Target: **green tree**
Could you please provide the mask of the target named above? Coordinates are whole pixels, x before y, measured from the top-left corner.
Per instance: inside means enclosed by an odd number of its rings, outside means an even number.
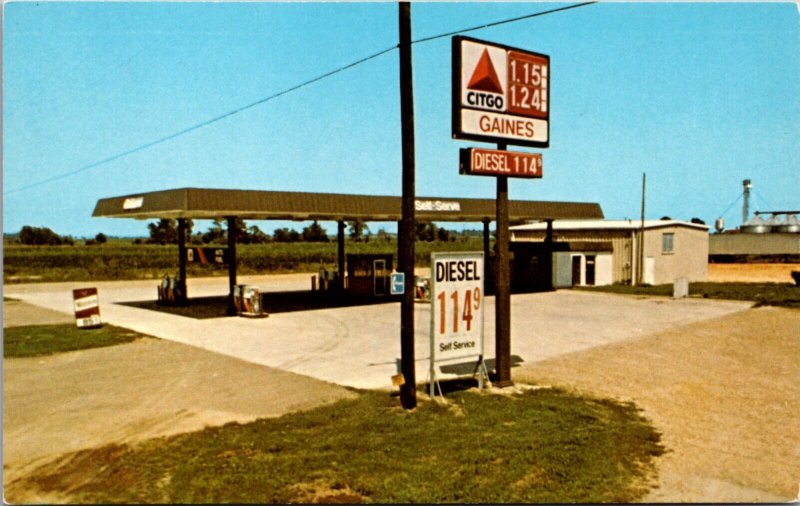
[[[98,233],[95,237],[95,241],[100,244],[103,244],[107,242],[107,238],[106,235],[101,232],[102,233]]]
[[[363,221],[359,220],[348,221],[348,233],[350,238],[357,242],[360,242],[365,231],[368,231],[368,227]]]
[[[304,228],[302,232],[302,240],[306,242],[329,242],[328,236],[324,228],[320,226],[316,220],[312,224]]]
[[[266,243],[270,241],[270,236],[264,232],[257,226],[254,225],[247,228],[246,232],[248,239],[251,244],[261,244]]]
[[[223,227],[223,219],[214,219],[208,230],[202,234],[201,239],[204,244],[223,244],[227,242],[227,237],[225,229]]]
[[[415,224],[415,241],[423,241],[430,242],[435,240],[436,236],[436,226],[431,222],[425,222],[417,221]]]
[[[275,229],[273,235],[273,240],[276,242],[295,242],[299,241],[302,237],[300,233],[293,229],[282,227],[284,228]]]
[[[72,244],[72,239],[60,236],[47,227],[32,227],[25,225],[27,226],[23,226],[19,234],[19,242],[28,245],[51,245]]]
[[[148,239],[147,243],[152,244],[177,244],[178,240],[178,234],[176,221],[172,219],[166,219],[162,218],[156,223],[152,223],[148,224],[150,238]]]

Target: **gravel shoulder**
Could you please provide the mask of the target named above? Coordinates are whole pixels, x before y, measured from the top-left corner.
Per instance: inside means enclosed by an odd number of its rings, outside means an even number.
[[[663,433],[663,442],[669,451],[659,462],[660,486],[644,498],[645,502],[773,502],[796,499],[800,483],[800,428],[795,417],[800,411],[800,385],[797,381],[797,366],[800,362],[800,310],[765,307],[724,316],[633,339],[522,366],[514,371],[514,380],[562,385],[602,396],[634,401]]]

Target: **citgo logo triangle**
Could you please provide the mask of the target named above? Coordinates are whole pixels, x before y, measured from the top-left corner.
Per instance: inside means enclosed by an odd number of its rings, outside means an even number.
[[[469,89],[486,92],[503,94],[503,90],[496,72],[488,53],[488,50],[484,49],[467,87]]]

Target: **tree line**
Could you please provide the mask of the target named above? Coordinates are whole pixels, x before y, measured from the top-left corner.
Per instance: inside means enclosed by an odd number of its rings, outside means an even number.
[[[331,238],[325,229],[316,221],[298,231],[292,228],[284,227],[275,229],[271,235],[263,231],[256,225],[247,226],[242,218],[235,220],[237,243],[248,244],[307,242],[330,242]],[[33,227],[25,225],[15,236],[6,237],[9,241],[27,245],[74,245],[75,241],[71,236],[62,236],[46,227]],[[227,244],[227,221],[220,219],[214,220],[206,232],[193,232],[194,225],[193,220],[187,219],[186,240],[188,244]],[[133,244],[177,244],[179,232],[176,219],[161,219],[148,225],[149,236],[145,239],[135,239]],[[357,242],[368,242],[372,239],[387,243],[392,241],[392,235],[381,228],[374,236],[366,223],[357,220],[347,222],[347,235],[350,240]],[[415,240],[420,241],[455,241],[457,233],[441,228],[430,222],[417,222],[415,228]],[[108,238],[104,233],[98,233],[94,239],[88,239],[84,242],[88,245],[107,243]]]
[[[247,226],[242,218],[235,219],[237,243],[250,244],[260,244],[272,242],[330,242],[331,238],[326,231],[316,220],[299,231],[292,228],[284,227],[275,229],[272,235],[265,233],[257,226]],[[187,219],[187,242],[191,244],[227,244],[227,221],[215,219],[208,231],[193,233],[193,220]],[[144,242],[151,244],[176,244],[178,240],[178,229],[176,219],[161,219],[157,222],[148,224],[149,236]],[[455,234],[430,222],[417,222],[415,229],[416,241],[455,241]],[[369,242],[374,237],[367,224],[359,220],[347,221],[347,237],[356,242]],[[374,236],[378,241],[391,242],[392,236],[381,228]]]

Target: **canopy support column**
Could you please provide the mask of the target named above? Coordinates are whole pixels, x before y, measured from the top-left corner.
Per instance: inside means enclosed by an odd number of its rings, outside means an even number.
[[[228,315],[234,316],[238,313],[234,302],[234,293],[237,282],[237,267],[236,244],[237,229],[236,224],[236,217],[226,217],[227,225],[228,253],[229,277]]]
[[[554,290],[553,273],[554,238],[553,225],[553,219],[546,219],[547,226],[545,240],[545,268],[549,276],[546,283],[549,290]]]
[[[187,301],[187,282],[186,278],[187,262],[187,250],[186,246],[187,224],[187,218],[178,218],[178,243],[179,265],[179,289],[180,297],[178,300],[178,304],[185,304]]]
[[[338,291],[343,292],[345,287],[344,283],[345,279],[345,222],[341,220],[337,222],[337,251],[338,273],[338,277],[336,283],[336,287]]]

